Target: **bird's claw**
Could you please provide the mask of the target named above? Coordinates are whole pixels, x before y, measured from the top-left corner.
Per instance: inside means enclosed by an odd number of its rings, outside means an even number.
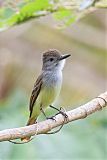
[[[59,111],[55,116],[59,114],[62,114],[66,120],[68,117],[68,116],[65,112],[67,111],[62,107],[61,106]],[[62,110],[63,110],[63,111],[62,112]]]
[[[53,115],[52,117],[48,117],[45,119],[49,120],[50,119],[56,121],[55,117]]]

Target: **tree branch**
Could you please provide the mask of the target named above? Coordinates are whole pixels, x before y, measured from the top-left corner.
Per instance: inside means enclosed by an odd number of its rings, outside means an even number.
[[[59,126],[64,122],[64,118],[61,114],[57,114],[59,115],[55,116],[56,121],[50,120],[46,120],[42,122],[38,122],[37,124],[32,125],[18,128],[8,129],[1,131],[0,132],[0,142],[5,141],[7,141],[15,139],[22,138],[26,136],[32,136],[36,134],[37,135],[46,133]],[[107,92],[105,92],[89,102],[84,105],[81,106],[77,108],[66,112],[67,116],[68,114],[68,119],[65,123],[68,123],[72,121],[85,118],[89,115],[95,112],[100,110],[104,107],[106,107],[107,103]]]

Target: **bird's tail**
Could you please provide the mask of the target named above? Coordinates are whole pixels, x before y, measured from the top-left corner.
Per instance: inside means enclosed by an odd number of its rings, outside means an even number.
[[[36,119],[34,118],[29,118],[29,119],[26,126],[33,125],[36,121]],[[22,138],[21,137],[21,141],[25,142],[29,141],[31,136],[26,137]]]

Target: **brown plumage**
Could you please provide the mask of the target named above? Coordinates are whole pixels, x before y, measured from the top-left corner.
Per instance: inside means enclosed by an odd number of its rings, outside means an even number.
[[[33,109],[33,107],[40,92],[42,84],[42,74],[41,74],[36,81],[36,84],[35,82],[34,87],[31,95],[29,108],[30,112],[30,117],[31,117]]]
[[[31,94],[29,107],[30,113],[29,119],[27,123],[27,127],[28,125],[32,125],[36,122],[36,118],[34,116],[33,118],[31,117],[32,115],[34,105],[39,94],[41,89],[42,83],[42,74],[41,74],[36,81],[34,85],[34,87]],[[24,141],[28,141],[30,139],[30,135],[29,137],[25,137],[20,140]]]

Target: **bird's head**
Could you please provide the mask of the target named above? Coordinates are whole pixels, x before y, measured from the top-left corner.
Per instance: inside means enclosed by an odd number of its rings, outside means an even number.
[[[62,55],[58,50],[54,49],[51,49],[43,53],[43,65],[42,70],[54,70],[52,71],[57,70],[59,69],[60,70],[64,69],[63,68],[65,63],[65,59],[69,57],[71,55],[69,54]]]

